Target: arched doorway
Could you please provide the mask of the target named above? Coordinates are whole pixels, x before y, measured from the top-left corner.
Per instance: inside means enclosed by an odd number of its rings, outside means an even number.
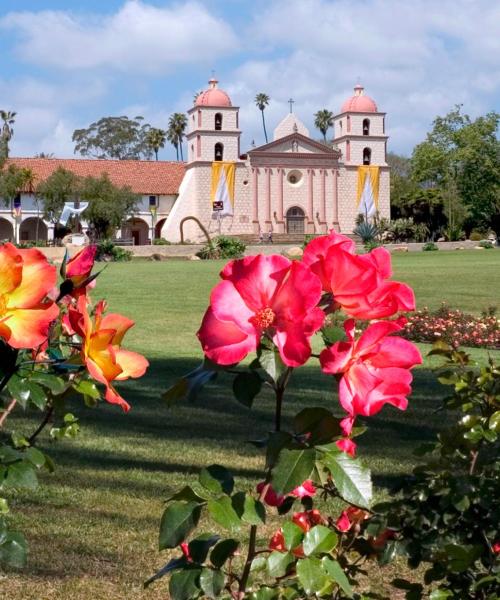
[[[11,222],[4,218],[0,218],[0,242],[9,241],[13,241],[14,237],[14,231],[13,226]]]
[[[292,234],[305,234],[305,214],[303,210],[299,207],[291,207],[286,214],[286,219],[287,233]]]
[[[127,221],[122,228],[122,238],[133,238],[133,245],[147,245],[150,243],[149,236],[149,227],[147,223],[142,219],[138,218],[132,218]]]
[[[162,229],[167,219],[166,218],[162,218],[164,219],[159,220],[156,225],[155,228],[155,238],[158,239],[162,237]]]
[[[47,241],[48,237],[48,232],[47,227],[43,220],[35,217],[30,217],[22,221],[19,231],[19,241],[21,242],[42,240],[43,241]]]

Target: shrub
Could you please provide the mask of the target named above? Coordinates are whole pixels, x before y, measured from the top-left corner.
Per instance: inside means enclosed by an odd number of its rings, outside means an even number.
[[[439,249],[437,245],[433,242],[428,242],[424,244],[422,248],[422,251],[436,251]]]
[[[362,240],[364,244],[371,242],[377,238],[378,234],[378,229],[376,225],[372,223],[368,222],[362,222],[354,228],[353,233],[359,236]]]
[[[115,245],[112,240],[106,239],[98,243],[97,246],[96,261],[104,261],[121,262],[130,261],[132,257],[132,252],[121,247]]]
[[[35,247],[47,247],[49,243],[45,240],[39,240],[38,242],[30,240],[31,241],[21,242],[15,244],[16,247],[22,249],[27,249]]]
[[[470,235],[469,238],[471,241],[479,241],[484,239],[484,234],[476,230],[473,230]]]
[[[167,240],[164,238],[155,238],[153,241],[153,245],[171,245],[171,242]]]
[[[479,242],[478,246],[479,246],[486,249],[493,249],[494,247],[493,243],[491,241],[487,240],[483,240]]]
[[[500,464],[499,457],[500,409],[500,366],[491,359],[486,367],[478,368],[468,355],[440,342],[430,353],[444,356],[448,360],[440,371],[439,382],[452,388],[451,393],[443,402],[442,410],[446,412],[443,422],[452,422],[452,426],[439,433],[435,441],[420,450],[429,456],[426,462],[414,469],[412,478],[403,485],[401,500],[373,508],[386,517],[378,517],[379,527],[377,531],[373,519],[369,526],[374,534],[390,529],[395,537],[387,556],[403,555],[407,557],[409,567],[415,569],[422,565],[426,567],[423,584],[430,587],[424,596],[422,583],[398,579],[393,582],[396,587],[414,592],[405,598],[473,599],[496,600],[500,586],[499,558],[500,554]]]
[[[390,222],[388,226],[388,232],[390,236],[395,242],[422,241],[428,238],[429,230],[427,226],[423,223],[415,224],[412,218],[401,218]]]
[[[225,236],[218,236],[211,241],[211,243],[202,248],[196,255],[203,259],[224,259],[239,258],[243,256],[246,246],[242,241],[236,238]]]
[[[369,252],[375,248],[379,247],[383,245],[382,243],[374,239],[375,240],[371,240],[364,243],[364,247],[366,252]]]

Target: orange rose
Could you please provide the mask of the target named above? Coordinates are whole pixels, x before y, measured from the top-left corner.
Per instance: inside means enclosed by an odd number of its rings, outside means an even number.
[[[47,296],[56,283],[56,268],[49,264],[45,256],[38,249],[18,249],[10,243],[6,243],[0,247],[0,336],[11,346],[18,349],[25,348],[35,348],[43,344],[47,338],[50,324],[59,314],[59,307],[52,301],[47,301]]]
[[[125,380],[131,377],[136,378],[143,375],[149,364],[143,356],[134,352],[123,350],[120,346],[123,338],[127,330],[134,325],[133,321],[118,314],[110,314],[103,316],[106,304],[102,301],[97,304],[93,321],[89,315],[86,296],[80,296],[77,305],[77,309],[69,308],[69,320],[73,329],[82,339],[81,356],[92,378],[106,386],[105,398],[108,402],[119,405],[127,412],[131,407],[118,393],[114,388],[111,382]]]

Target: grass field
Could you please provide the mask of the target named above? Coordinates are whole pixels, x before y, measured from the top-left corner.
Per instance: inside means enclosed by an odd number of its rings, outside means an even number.
[[[112,310],[136,319],[136,326],[128,335],[128,347],[146,355],[152,366],[143,379],[120,386],[133,408],[128,415],[107,404],[93,410],[75,406],[70,407],[81,419],[82,433],[76,440],[49,444],[45,435],[40,444],[54,457],[57,467],[54,475],[44,474],[38,492],[23,497],[12,506],[17,526],[26,532],[30,548],[29,567],[23,572],[8,573],[0,579],[0,597],[12,600],[91,600],[158,599],[167,597],[165,582],[143,592],[142,583],[166,559],[157,552],[157,533],[163,500],[169,491],[190,480],[202,466],[216,461],[234,469],[241,483],[253,487],[262,465],[259,453],[245,441],[270,428],[272,410],[271,397],[262,393],[251,412],[234,402],[224,377],[194,405],[167,410],[159,396],[175,378],[199,364],[201,354],[195,334],[222,263],[172,261],[111,264],[100,277],[93,298],[106,297]],[[500,289],[500,250],[404,254],[394,256],[395,277],[414,285],[419,305],[438,306],[444,299],[457,308],[477,313],[498,301]],[[415,374],[414,393],[406,414],[388,407],[378,416],[371,419],[369,432],[360,439],[360,454],[368,459],[381,495],[413,466],[412,448],[435,434],[442,421],[433,413],[443,389],[435,383],[428,360]],[[332,405],[331,380],[321,375],[316,363],[294,374],[286,403],[285,420],[305,405]],[[21,431],[32,431],[35,423],[28,418],[17,419],[16,426]],[[487,353],[475,349],[474,356],[483,361]]]

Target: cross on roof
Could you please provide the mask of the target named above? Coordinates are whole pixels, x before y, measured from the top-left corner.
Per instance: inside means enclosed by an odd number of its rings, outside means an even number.
[[[293,111],[293,106],[292,106],[295,102],[291,97],[288,101],[288,102],[290,106],[290,113],[294,112]]]

